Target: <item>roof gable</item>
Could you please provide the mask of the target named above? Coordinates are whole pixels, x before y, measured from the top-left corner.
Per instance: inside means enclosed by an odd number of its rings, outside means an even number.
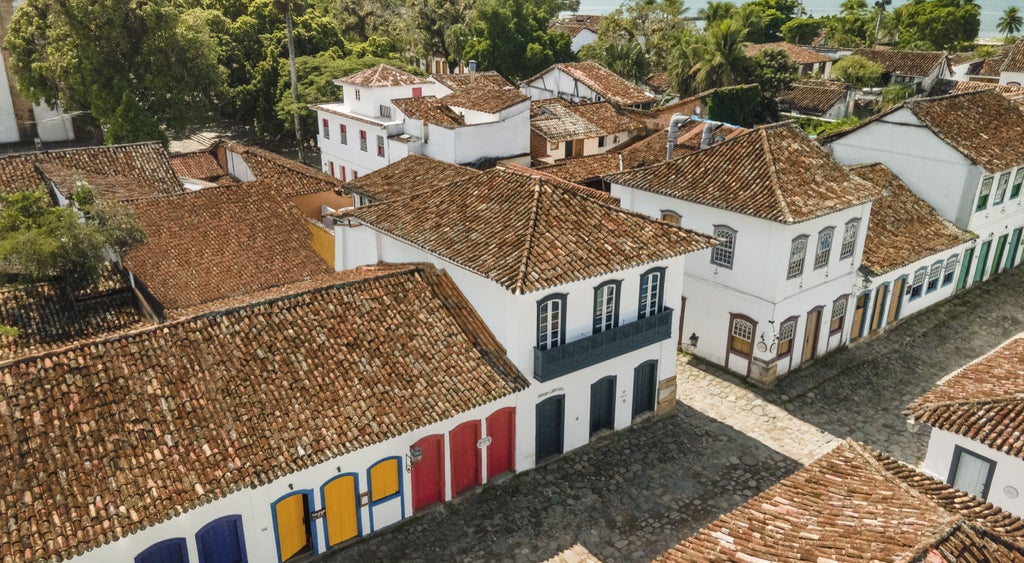
[[[405,71],[386,64],[380,64],[375,66],[339,79],[337,82],[344,84],[369,88],[378,88],[425,84],[430,81],[425,78],[419,77]]]
[[[354,217],[380,231],[441,257],[497,283],[516,294],[533,292],[681,255],[712,246],[712,239],[617,207],[612,199],[601,192],[524,170],[496,168],[481,174],[399,200],[362,207],[338,215]]]
[[[626,106],[652,102],[657,99],[594,61],[586,61],[577,63],[558,63],[526,81],[528,84],[554,70],[559,70],[582,83],[605,99]]]
[[[1000,69],[1000,72],[1008,72],[1019,73],[1024,72],[1024,38],[1018,38],[1007,55]]]
[[[863,49],[855,49],[852,54],[862,57],[882,65],[886,72],[906,76],[929,77],[940,64],[947,64],[947,57],[944,51],[913,51],[893,49]]]
[[[882,193],[873,201],[862,261],[862,265],[876,275],[885,273],[955,247],[976,237],[973,233],[961,229],[945,219],[933,208],[910,190],[906,184],[882,163],[850,167],[851,172],[858,177],[880,188]]]
[[[870,201],[878,194],[875,187],[851,174],[793,124],[789,122],[758,128],[731,138],[710,147],[676,159],[636,170],[609,175],[605,178],[610,182],[679,199],[786,224],[798,223]]]
[[[508,396],[529,385],[447,274],[426,265],[336,273],[234,307],[92,342],[0,367],[0,449],[9,458],[0,467],[0,511],[5,517],[5,531],[0,536],[0,560],[65,559],[176,516],[234,492],[263,485],[290,474]]]

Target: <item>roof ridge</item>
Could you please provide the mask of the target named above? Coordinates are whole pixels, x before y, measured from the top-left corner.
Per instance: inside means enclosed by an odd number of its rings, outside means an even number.
[[[769,177],[771,181],[771,186],[785,218],[788,223],[794,223],[795,221],[783,194],[781,188],[778,177],[778,173],[771,145],[768,141],[765,131],[767,127],[757,129],[761,136],[761,140],[770,169]]]
[[[918,404],[916,409],[930,410],[947,407],[981,406],[994,404],[1009,403],[1024,403],[1024,392],[1013,395],[997,397],[986,399],[967,399],[922,403]]]
[[[534,237],[537,227],[540,209],[540,201],[542,189],[542,180],[538,177],[534,177],[533,189],[534,193],[533,199],[531,203],[532,207],[530,214],[529,227],[527,231],[526,247],[523,253],[518,274],[513,291],[517,294],[523,294],[530,260],[534,246]]]
[[[925,500],[934,505],[937,510],[950,516],[954,516],[958,519],[963,517],[958,513],[952,513],[946,509],[934,498],[918,490],[905,481],[894,474],[880,461],[875,456],[876,450],[865,444],[846,438],[846,443],[872,467],[886,481],[905,491],[912,497]],[[899,460],[895,460],[898,464],[910,466]],[[911,467],[915,471],[920,471],[915,468]]]

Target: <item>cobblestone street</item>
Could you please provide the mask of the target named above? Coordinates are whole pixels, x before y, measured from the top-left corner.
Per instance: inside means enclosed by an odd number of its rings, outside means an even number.
[[[902,408],[940,379],[1024,329],[1024,268],[1018,268],[911,318],[877,338],[830,355],[782,380],[774,389],[762,390],[747,385],[713,365],[679,356],[679,403],[673,414],[606,437],[539,468],[477,492],[320,559],[326,561],[541,561],[579,543],[603,561],[646,561],[849,437],[866,443],[911,464],[921,464],[927,441],[927,428],[908,433]]]

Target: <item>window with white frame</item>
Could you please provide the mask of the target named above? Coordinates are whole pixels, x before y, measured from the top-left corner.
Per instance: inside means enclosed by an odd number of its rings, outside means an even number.
[[[993,200],[994,205],[1002,203],[1005,198],[1011,174],[1010,172],[1006,172],[1000,175],[995,192]]]
[[[955,278],[955,273],[958,262],[958,256],[955,255],[948,258],[945,263],[942,279],[942,286],[945,286],[953,282]]]
[[[541,351],[556,347],[564,343],[564,319],[566,299],[565,295],[556,295],[547,298],[538,303],[538,331],[537,346]]]
[[[970,451],[957,445],[954,449],[953,457],[947,482],[956,488],[981,498],[987,498],[996,464],[993,460]]]
[[[796,319],[785,320],[780,327],[778,336],[777,355],[780,357],[788,356],[792,353],[797,323]]]
[[[980,211],[985,209],[988,207],[988,203],[993,181],[993,177],[986,177],[982,182],[976,207],[976,211]]]
[[[794,239],[791,244],[791,249],[787,271],[787,279],[798,277],[803,274],[804,263],[808,239],[807,234]]]
[[[714,227],[714,235],[719,241],[717,245],[712,249],[711,259],[712,263],[721,266],[728,268],[732,268],[733,264],[736,234],[735,230],[727,226],[720,225]]]
[[[390,106],[383,104],[379,105],[379,112],[381,117],[390,119],[392,116],[392,110]]]
[[[911,300],[918,298],[923,294],[925,281],[927,274],[927,268],[921,268],[915,272],[914,277],[908,291]]]
[[[360,150],[367,153],[367,134],[365,130],[360,130]]]
[[[347,144],[347,126],[344,124],[339,124],[339,142],[342,144]]]
[[[1024,183],[1024,166],[1016,170],[1010,192],[1010,200],[1014,199],[1020,195],[1021,191],[1022,183]]]
[[[834,232],[834,228],[830,227],[819,232],[818,241],[814,263],[814,269],[818,269],[827,265],[829,261]]]
[[[943,270],[943,262],[940,261],[933,264],[930,270],[926,289],[926,293],[930,293],[939,287],[939,283]]]
[[[322,121],[322,132],[324,139],[330,139],[329,121],[325,117]]]
[[[639,302],[638,313],[638,318],[643,318],[661,313],[663,302],[664,274],[665,268],[657,268],[644,273],[641,277]]]
[[[858,231],[859,223],[859,219],[854,219],[846,223],[844,230],[840,254],[840,259],[844,259],[852,257],[854,252]]]
[[[848,300],[848,296],[842,296],[833,302],[832,312],[830,322],[830,335],[838,333],[842,331],[844,323]]]
[[[740,318],[734,318],[732,322],[730,344],[730,350],[741,355],[751,356],[753,348],[753,333],[754,327],[752,323],[747,320]]]
[[[593,333],[597,333],[612,329],[618,325],[618,310],[620,282],[616,281],[609,281],[598,286],[594,291],[594,320]]]

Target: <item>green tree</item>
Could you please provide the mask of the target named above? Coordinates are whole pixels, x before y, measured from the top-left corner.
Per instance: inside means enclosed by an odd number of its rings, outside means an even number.
[[[611,45],[636,43],[642,46],[649,68],[656,70],[664,70],[671,61],[670,55],[675,48],[680,38],[690,28],[684,17],[686,9],[681,0],[627,0],[616,10],[604,17],[599,28],[598,38],[586,53],[581,53],[581,57],[593,59],[603,63],[603,54]]]
[[[539,7],[528,0],[482,0],[474,13],[473,37],[469,41],[463,56],[478,61],[482,69],[493,70],[513,80],[524,79],[543,70],[554,63],[574,60],[570,39],[565,33],[549,31],[548,26],[553,14],[545,7]]]
[[[473,0],[424,0],[413,3],[416,26],[422,36],[423,55],[440,54],[447,62],[450,72],[454,72],[457,67],[468,40],[468,31],[466,27],[473,8]]]
[[[894,84],[883,88],[881,95],[874,106],[880,111],[885,111],[903,102],[914,94],[914,87],[910,85],[906,85]]]
[[[751,80],[760,87],[761,95],[761,108],[759,121],[768,122],[777,120],[779,115],[777,101],[780,94],[789,88],[797,77],[798,67],[790,58],[786,52],[778,49],[765,49],[752,58],[754,68]]]
[[[782,26],[781,30],[784,40],[791,43],[804,45],[809,44],[817,37],[824,25],[824,20],[812,18],[794,18]]]
[[[698,16],[706,21],[706,25],[711,25],[721,20],[731,18],[738,7],[731,2],[714,0],[709,0],[706,6],[702,8],[698,11]]]
[[[896,30],[897,45],[903,48],[913,47],[918,48],[955,51],[970,47],[977,35],[980,25],[980,7],[971,0],[912,0],[892,11],[899,22]]]
[[[1010,6],[1004,11],[998,22],[997,29],[1007,37],[1014,35],[1024,26],[1024,20],[1016,6]]]
[[[849,55],[836,62],[832,68],[832,76],[858,87],[875,87],[880,85],[884,68],[879,64],[857,55]]]
[[[698,60],[691,70],[695,82],[700,89],[707,89],[745,84],[754,71],[754,63],[744,52],[746,32],[735,20],[728,19],[720,22],[709,29],[707,43]]]
[[[218,98],[223,82],[217,63],[218,46],[201,18],[183,16],[169,0],[26,0],[13,17],[4,47],[11,53],[11,63],[20,92],[31,100],[63,105],[66,109],[87,111],[106,131],[113,127],[123,131],[133,128],[134,123],[119,123],[117,119],[141,119],[142,128],[157,139],[167,141],[162,128],[181,129],[203,116]]]
[[[637,83],[644,81],[652,73],[643,47],[638,42],[634,41],[629,43],[618,43],[610,45],[606,50],[603,63],[605,67],[622,77]]]
[[[690,30],[685,30],[678,39],[667,69],[670,81],[676,93],[682,96],[688,96],[698,92],[698,86],[695,79],[693,68],[703,57],[707,49],[707,35]]]
[[[97,281],[107,260],[109,250],[119,255],[129,248],[144,241],[146,236],[131,214],[121,206],[97,200],[91,188],[83,185],[73,195],[67,207],[52,207],[45,188],[0,195],[0,268],[8,279],[27,279],[33,281],[60,280],[67,289],[72,290],[87,287]]]

